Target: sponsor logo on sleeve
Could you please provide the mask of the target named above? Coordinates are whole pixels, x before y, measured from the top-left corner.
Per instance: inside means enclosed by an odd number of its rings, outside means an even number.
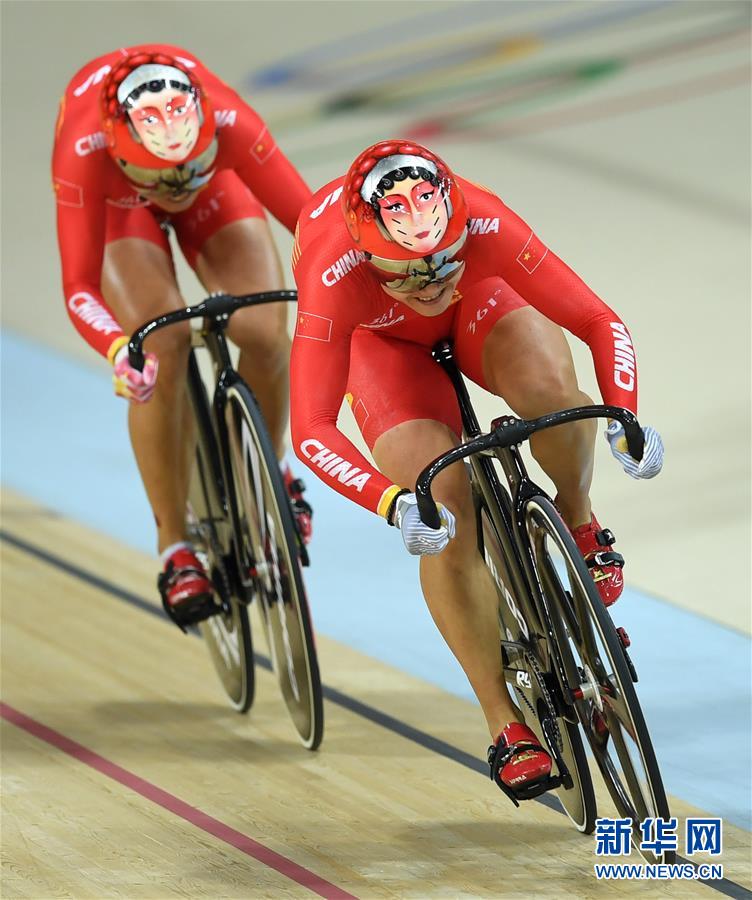
[[[365,261],[366,257],[362,251],[351,249],[336,260],[336,262],[322,272],[321,279],[324,285],[328,287],[332,287],[355,268]]]
[[[636,358],[631,338],[625,326],[619,322],[610,323],[614,341],[614,381],[617,386],[627,391],[633,391],[635,384]]]
[[[301,453],[313,464],[331,477],[336,478],[347,487],[352,487],[361,493],[371,475],[348,462],[315,439],[305,439],[300,446]]]

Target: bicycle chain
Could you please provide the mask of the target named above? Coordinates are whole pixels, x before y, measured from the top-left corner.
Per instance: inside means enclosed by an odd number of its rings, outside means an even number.
[[[537,681],[545,703],[548,709],[553,731],[553,737],[556,747],[561,755],[563,753],[563,741],[558,724],[558,719],[550,694],[543,678],[543,674],[534,655],[525,649],[524,656],[526,661],[532,670]],[[537,713],[533,708],[530,702],[515,682],[514,688],[522,700],[527,706],[534,717],[537,718]]]

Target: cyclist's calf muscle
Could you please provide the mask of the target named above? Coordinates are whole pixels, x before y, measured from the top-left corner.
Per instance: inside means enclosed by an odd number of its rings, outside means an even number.
[[[439,555],[421,557],[420,568],[421,582],[428,607],[441,633],[465,672],[484,712],[492,739],[505,725],[517,717],[509,698],[500,661],[496,593],[491,577],[477,549],[474,511],[469,481],[462,465],[446,468],[437,478],[434,487],[434,496],[455,514],[457,521],[456,536]],[[445,424],[430,420],[416,420],[400,424],[384,433],[374,444],[373,456],[380,470],[399,484],[413,484],[425,464],[458,443],[456,436]]]

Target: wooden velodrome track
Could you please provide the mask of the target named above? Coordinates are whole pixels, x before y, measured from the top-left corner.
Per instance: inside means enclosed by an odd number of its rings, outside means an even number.
[[[563,815],[536,801],[516,811],[483,775],[484,730],[478,708],[324,637],[317,640],[326,694],[326,732],[321,751],[311,754],[297,744],[263,656],[257,669],[257,699],[248,717],[238,716],[226,706],[200,640],[181,636],[158,609],[153,586],[154,561],[6,491],[2,516],[3,684],[3,897],[307,897],[553,897],[750,895],[749,835],[725,822],[723,862],[727,880],[712,886],[689,882],[597,882],[593,874],[594,840],[576,833]],[[597,783],[600,814],[613,814],[601,783]],[[694,810],[674,798],[671,811],[682,819]]]

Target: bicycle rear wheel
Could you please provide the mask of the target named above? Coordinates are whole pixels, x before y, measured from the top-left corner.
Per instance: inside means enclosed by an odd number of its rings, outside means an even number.
[[[245,384],[238,382],[227,390],[226,419],[235,496],[238,510],[241,546],[238,555],[247,569],[240,577],[253,582],[273,667],[290,716],[304,746],[312,751],[318,747],[323,735],[323,705],[319,670],[308,604],[300,569],[298,542],[289,500],[263,418],[252,394]]]
[[[634,688],[631,665],[585,563],[569,531],[551,502],[542,496],[528,501],[525,508],[525,523],[547,597],[556,602],[563,626],[558,636],[572,701],[596,761],[619,814],[632,820],[632,843],[649,863],[673,862],[674,853],[668,850],[658,853],[640,847],[643,838],[639,823],[647,819],[670,818],[664,787],[649,732]]]
[[[541,742],[553,753],[555,742],[571,779],[571,785],[563,785],[552,792],[577,830],[589,835],[594,831],[597,811],[591,776],[581,736],[577,727],[556,712],[557,700],[550,692],[551,680],[545,684],[545,664],[542,660],[535,666],[529,657],[536,652],[529,639],[531,630],[501,575],[505,572],[501,545],[487,510],[482,504],[481,511],[485,560],[496,586],[499,597],[499,619],[503,639],[516,644],[512,651],[502,650],[505,677],[518,700],[518,707],[526,723],[536,734]],[[523,646],[529,647],[527,655],[521,655]]]
[[[234,709],[241,713],[247,712],[253,703],[255,688],[254,657],[248,612],[244,597],[237,596],[239,588],[228,572],[232,559],[221,537],[222,532],[229,533],[229,527],[220,501],[214,468],[210,465],[204,436],[212,432],[205,432],[199,436],[190,484],[187,517],[187,529],[188,535],[211,577],[214,587],[222,602],[222,612],[200,623],[199,628],[222,686]],[[212,427],[207,418],[202,427]]]

